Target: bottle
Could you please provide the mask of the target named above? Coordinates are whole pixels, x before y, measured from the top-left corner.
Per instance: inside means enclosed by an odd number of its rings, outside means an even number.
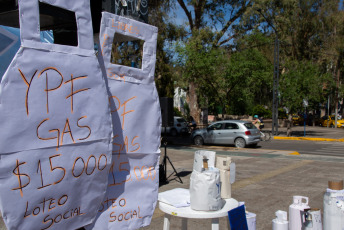
[[[302,225],[305,223],[305,218],[304,213],[305,209],[309,209],[310,208],[308,205],[308,197],[298,196],[293,196],[293,205],[292,203],[289,207],[289,230],[300,230],[302,229]]]
[[[216,159],[216,166],[219,170],[220,172],[221,194],[221,198],[226,199],[230,199],[231,197],[231,192],[230,173],[231,173],[230,170],[231,159],[230,157],[226,157],[218,156]]]

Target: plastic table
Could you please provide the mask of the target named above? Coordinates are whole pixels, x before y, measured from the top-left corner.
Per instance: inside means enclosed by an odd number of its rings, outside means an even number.
[[[225,199],[226,202],[224,206],[221,210],[215,211],[200,211],[192,210],[190,206],[188,207],[177,208],[168,204],[159,201],[159,209],[163,212],[165,213],[164,220],[164,225],[163,230],[169,230],[170,226],[170,219],[171,215],[182,218],[182,230],[186,230],[187,228],[187,219],[189,218],[202,219],[207,219],[211,218],[212,220],[211,230],[219,230],[219,218],[222,217],[228,216],[228,211],[239,206],[239,202],[232,198],[230,199]]]

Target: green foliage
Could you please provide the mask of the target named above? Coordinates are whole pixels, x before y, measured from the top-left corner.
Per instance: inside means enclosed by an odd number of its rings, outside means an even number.
[[[194,93],[188,96],[197,95],[197,99],[190,99],[189,115],[200,111],[198,107],[208,107],[210,111],[216,112],[216,107],[221,107],[223,113],[240,114],[250,114],[257,110],[259,105],[271,107],[272,103],[274,48],[274,41],[277,34],[280,43],[279,62],[279,108],[286,107],[292,113],[303,110],[302,99],[307,99],[309,105],[308,110],[318,110],[326,102],[328,97],[341,100],[344,95],[343,77],[344,65],[344,10],[339,8],[338,0],[280,0],[276,1],[266,0],[245,0],[205,1],[181,0],[173,1],[152,1],[159,6],[160,11],[155,18],[159,31],[156,73],[157,77],[156,82],[160,96],[172,96],[174,87],[179,86]],[[185,11],[187,22],[183,25],[176,25],[164,15],[164,9],[171,4]],[[266,111],[257,111],[267,117],[272,116]],[[172,57],[177,61],[172,65],[170,61]],[[286,116],[280,108],[279,115]],[[170,48],[176,43],[175,49]],[[177,51],[175,55],[171,50]]]
[[[183,115],[176,106],[175,108],[174,106],[174,116],[184,117],[183,116]]]
[[[199,31],[198,36],[194,35],[190,42],[177,45],[177,51],[179,51],[179,64],[184,70],[181,79],[185,82],[192,81],[196,82],[198,87],[197,92],[199,102],[201,106],[207,106],[216,112],[216,107],[221,106],[224,113],[232,112],[236,114],[244,114],[249,112],[252,105],[256,103],[269,103],[269,95],[271,90],[272,74],[272,67],[271,63],[260,50],[253,48],[247,48],[239,52],[230,53],[225,49],[208,45],[212,39],[212,31],[204,29]],[[260,37],[258,34],[246,36],[249,41],[254,36]]]
[[[287,119],[288,117],[287,113],[286,112],[283,108],[279,108],[278,111],[278,118],[281,119]]]
[[[308,100],[309,105],[309,109],[316,109],[320,101],[325,101],[326,99],[324,91],[325,87],[329,87],[328,82],[330,82],[331,76],[326,73],[322,73],[320,68],[311,61],[295,61],[291,60],[286,63],[286,67],[284,72],[280,78],[280,84],[281,102],[289,109],[289,113],[294,113],[300,110],[303,110],[303,99]]]
[[[172,9],[174,3],[169,0],[153,0],[149,2],[149,24],[156,26],[159,30],[157,42],[156,64],[155,67],[155,81],[157,90],[160,97],[173,97],[174,93],[174,87],[173,80],[175,76],[174,71],[171,65],[172,53],[171,51],[165,48],[166,41],[174,40],[183,34],[178,26],[173,26],[169,21],[169,16],[168,14]]]
[[[271,110],[270,110],[264,106],[260,105],[256,105],[253,109],[252,112],[252,116],[257,115],[260,117],[269,118],[271,118],[272,117],[271,112]]]
[[[190,109],[188,103],[184,103],[184,112],[185,112],[184,116],[188,118],[190,115]]]

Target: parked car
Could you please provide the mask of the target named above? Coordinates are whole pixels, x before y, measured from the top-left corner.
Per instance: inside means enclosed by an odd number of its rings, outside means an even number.
[[[327,115],[322,117],[320,122],[320,126],[327,127],[327,126],[331,127],[335,127],[335,115],[327,116]],[[337,119],[337,126],[338,128],[343,127],[344,127],[344,120],[342,119]]]
[[[184,134],[188,133],[188,124],[186,120],[182,117],[174,116],[174,125],[170,127],[166,127],[166,133],[167,133],[173,136],[176,136],[180,134]],[[165,133],[165,127],[162,127],[162,133]]]
[[[292,115],[293,126],[294,125],[304,125],[304,120],[303,116],[300,116],[296,114]]]
[[[205,129],[199,129],[194,131],[192,135],[193,140],[195,145],[212,144],[233,144],[239,148],[243,148],[249,145],[257,145],[260,140],[260,132],[251,122],[238,120],[226,120],[222,121],[214,122]]]

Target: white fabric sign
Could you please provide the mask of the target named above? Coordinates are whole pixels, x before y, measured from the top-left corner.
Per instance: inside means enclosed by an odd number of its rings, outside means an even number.
[[[156,56],[157,28],[134,20],[103,12],[100,33],[100,43],[101,51],[100,62],[104,63],[104,74],[107,78],[109,89],[109,96],[114,130],[113,149],[113,166],[110,171],[108,190],[99,211],[99,216],[94,224],[86,229],[136,229],[149,225],[156,205],[158,194],[158,172],[160,151],[161,117],[160,106],[154,80],[154,75]],[[118,41],[124,41],[132,39],[139,39],[144,41],[141,69],[110,63],[112,45],[114,38]],[[109,205],[109,199],[113,201],[113,205]]]
[[[89,1],[85,0],[72,1],[66,0],[40,0],[40,1],[75,12],[78,28],[78,47],[40,43],[38,0],[19,0],[21,47],[4,75],[0,87],[0,159],[0,207],[6,226],[10,229],[76,229],[93,222],[106,191],[109,170],[111,166],[112,136],[112,125],[107,90],[94,49]]]

